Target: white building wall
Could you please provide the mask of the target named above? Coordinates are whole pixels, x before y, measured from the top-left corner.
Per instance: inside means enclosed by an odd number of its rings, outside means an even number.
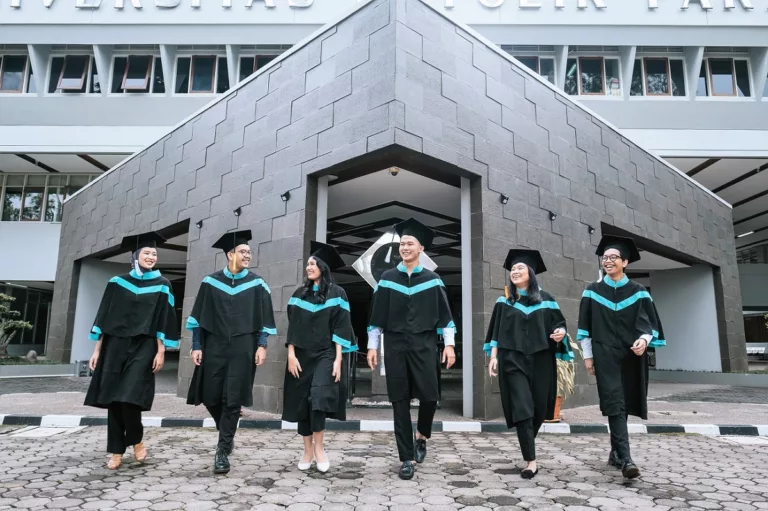
[[[57,223],[25,222],[0,222],[0,277],[0,281],[48,281],[53,282],[55,278],[61,226]]]
[[[694,266],[690,268],[651,272],[651,292],[663,325],[667,346],[656,350],[656,369],[667,370],[710,371],[722,372],[716,309],[714,279],[712,268],[705,266]]]
[[[90,340],[88,336],[90,331],[105,289],[110,278],[114,276],[125,272],[125,264],[111,263],[95,260],[84,260],[81,265],[77,296],[71,356],[71,362],[89,360],[93,352],[94,346],[94,341]]]

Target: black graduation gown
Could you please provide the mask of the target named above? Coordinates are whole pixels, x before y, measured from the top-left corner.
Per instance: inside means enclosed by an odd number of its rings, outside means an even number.
[[[111,278],[107,285],[89,337],[96,342],[103,335],[100,355],[87,392],[84,405],[107,409],[112,402],[123,402],[133,404],[145,411],[150,410],[154,399],[155,381],[152,364],[157,351],[157,339],[161,339],[166,347],[177,348],[179,336],[174,305],[175,303],[170,282],[156,270],[139,275],[135,271]]]
[[[567,337],[558,344],[548,337],[558,328],[566,329],[566,321],[556,301],[546,292],[540,291],[541,301],[534,304],[528,296],[521,296],[517,302],[511,302],[505,297],[499,298],[494,308],[483,348],[489,355],[493,347],[498,347],[499,379],[502,405],[507,425],[510,429],[521,421],[531,418],[541,421],[553,415],[557,392],[557,359],[572,360],[573,354],[568,345]]]
[[[645,334],[653,336],[648,348],[662,347],[665,343],[661,323],[650,295],[644,286],[625,277],[618,282],[614,282],[607,276],[600,281],[590,283],[584,292],[580,304],[577,339],[592,338],[595,373],[601,410],[605,417],[625,413],[647,419],[648,351],[638,358],[630,349],[635,341]]]
[[[194,304],[192,312],[186,323],[187,329],[200,328],[201,347],[203,354],[201,365],[195,367],[187,398],[187,404],[214,406],[224,403],[231,407],[240,406],[251,406],[253,401],[252,393],[253,371],[259,333],[263,331],[273,335],[277,334],[274,317],[270,289],[262,278],[246,269],[234,276],[226,270],[218,271],[204,278]]]
[[[444,328],[455,328],[443,282],[436,273],[419,266],[409,276],[402,262],[398,267],[384,272],[375,288],[369,329],[380,328],[384,335],[384,358],[388,395],[390,402],[416,398],[426,402],[439,400],[437,360],[439,336]]]
[[[297,378],[288,372],[287,365],[284,380],[283,421],[294,422],[309,420],[310,411],[323,411],[329,419],[346,420],[348,356],[343,356],[341,382],[335,382],[332,375],[337,345],[342,345],[342,354],[354,352],[358,349],[351,322],[349,303],[345,292],[339,285],[331,284],[324,302],[320,302],[316,292],[302,299],[303,287],[296,290],[288,303],[287,312],[289,322],[286,346],[292,344],[302,370]]]

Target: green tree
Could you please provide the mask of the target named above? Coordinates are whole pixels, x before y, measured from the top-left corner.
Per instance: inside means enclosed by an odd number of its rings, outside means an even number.
[[[11,309],[11,303],[16,300],[14,297],[0,293],[0,356],[7,355],[7,347],[16,334],[18,332],[25,329],[30,330],[33,326],[29,322],[23,321],[18,319],[22,313]]]

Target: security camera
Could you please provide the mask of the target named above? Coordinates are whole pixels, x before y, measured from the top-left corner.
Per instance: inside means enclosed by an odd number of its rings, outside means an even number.
[[[398,175],[401,169],[398,167],[391,167],[389,170],[390,175],[394,177]]]

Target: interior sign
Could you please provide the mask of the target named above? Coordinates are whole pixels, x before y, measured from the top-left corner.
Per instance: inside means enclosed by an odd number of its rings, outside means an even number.
[[[566,4],[571,5],[575,4],[578,9],[587,10],[591,6],[597,9],[607,9],[609,0],[475,0],[485,7],[492,9],[515,3],[519,9],[533,10],[542,8],[546,4],[558,9],[564,9]],[[724,10],[735,9],[737,3],[745,10],[755,9],[751,0],[646,0],[649,11],[658,9],[660,3],[680,3],[680,10],[688,10],[691,4],[696,4],[705,11],[714,9],[716,3],[722,6]],[[151,3],[156,7],[162,9],[172,9],[178,7],[182,4],[182,0],[127,0],[134,9],[143,9],[142,1]],[[95,10],[100,8],[103,2],[106,3],[110,0],[74,0],[75,8],[80,9]],[[262,5],[266,8],[273,9],[277,7],[278,0],[243,0],[245,8],[251,8],[255,5]],[[287,6],[293,8],[309,8],[314,4],[314,0],[279,0],[283,2],[287,2]],[[469,0],[444,0],[444,8],[453,9],[458,1],[464,2]],[[126,4],[126,0],[113,0],[114,9],[123,10]],[[199,9],[202,5],[202,0],[183,0],[189,3],[190,7]],[[221,6],[228,9],[233,7],[233,0],[216,0],[221,2]],[[12,8],[20,9],[22,0],[9,0]],[[37,0],[42,2],[46,8],[50,8],[55,0]],[[617,4],[625,3],[629,0],[617,0]],[[323,0],[330,2],[335,0]]]

